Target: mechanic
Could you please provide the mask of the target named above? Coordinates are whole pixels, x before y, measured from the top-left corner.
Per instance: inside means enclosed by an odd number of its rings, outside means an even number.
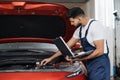
[[[94,52],[88,56],[87,56],[83,58],[71,59],[67,56],[66,55],[66,59],[69,61],[73,61],[76,60],[83,61],[86,67],[88,73],[87,74],[87,80],[110,80],[110,63],[108,55],[109,52],[107,43],[105,35],[106,33],[105,28],[100,22],[93,19],[91,19],[85,15],[84,11],[80,8],[79,7],[75,7],[70,9],[69,10],[67,14],[68,19],[69,18],[71,25],[76,26],[74,27],[78,27],[75,31],[72,37],[67,43],[67,44],[70,48],[74,46],[76,43],[80,41],[84,51],[94,50]],[[61,52],[59,51],[58,50],[55,54],[48,58],[42,60],[40,66],[45,65],[52,60],[57,57],[61,55]]]

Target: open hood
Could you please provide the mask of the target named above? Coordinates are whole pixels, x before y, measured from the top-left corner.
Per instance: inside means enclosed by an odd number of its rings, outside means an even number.
[[[48,3],[34,2],[13,2],[7,1],[9,2],[3,1],[5,2],[0,2],[0,43],[5,42],[10,42],[31,41],[29,42],[34,41],[40,42],[38,41],[46,42],[52,42],[53,39],[59,36],[62,36],[67,42],[72,35],[75,29],[74,26],[72,29],[69,22],[67,18],[66,19],[66,14],[68,10],[65,6],[61,5]]]

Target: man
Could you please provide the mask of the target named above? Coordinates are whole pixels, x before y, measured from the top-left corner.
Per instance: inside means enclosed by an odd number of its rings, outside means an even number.
[[[83,58],[75,59],[76,60],[83,61],[85,65],[88,72],[88,74],[86,75],[88,75],[87,79],[90,80],[110,80],[110,64],[108,56],[109,51],[108,50],[107,42],[105,38],[105,33],[106,35],[104,28],[99,22],[94,20],[87,17],[82,9],[78,7],[73,7],[75,8],[70,9],[67,14],[68,19],[69,18],[71,25],[74,25],[72,26],[78,27],[74,33],[72,38],[67,42],[67,44],[70,48],[74,45],[79,41],[80,41],[84,51],[94,50],[94,52],[88,56]],[[41,61],[41,65],[45,65],[52,60],[57,57],[61,55],[60,51],[57,51],[56,54],[55,54],[49,58],[47,58]],[[68,55],[66,58],[69,62],[70,61],[73,59],[69,59]]]

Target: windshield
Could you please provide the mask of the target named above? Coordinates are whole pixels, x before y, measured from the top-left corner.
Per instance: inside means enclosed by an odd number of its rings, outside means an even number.
[[[53,16],[37,15],[1,15],[0,18],[0,38],[12,38],[16,37],[14,38],[21,37],[30,37],[45,38],[51,38],[51,39],[55,38],[59,36],[64,36],[65,34],[65,30],[66,26],[64,25],[66,25],[64,20],[61,17],[57,16]]]
[[[41,50],[45,51],[43,50],[47,51],[56,52],[58,50],[56,46],[54,44],[48,43],[44,43],[30,42],[18,42],[14,43],[4,43],[0,44],[0,51],[8,51],[21,50],[35,50],[37,52],[38,51],[39,52]]]

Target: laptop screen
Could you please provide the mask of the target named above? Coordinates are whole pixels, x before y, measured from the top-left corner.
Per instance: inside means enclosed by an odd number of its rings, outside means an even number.
[[[62,37],[57,37],[54,41],[55,44],[65,58],[67,54],[69,56],[74,56],[74,55],[71,50],[63,39]]]

